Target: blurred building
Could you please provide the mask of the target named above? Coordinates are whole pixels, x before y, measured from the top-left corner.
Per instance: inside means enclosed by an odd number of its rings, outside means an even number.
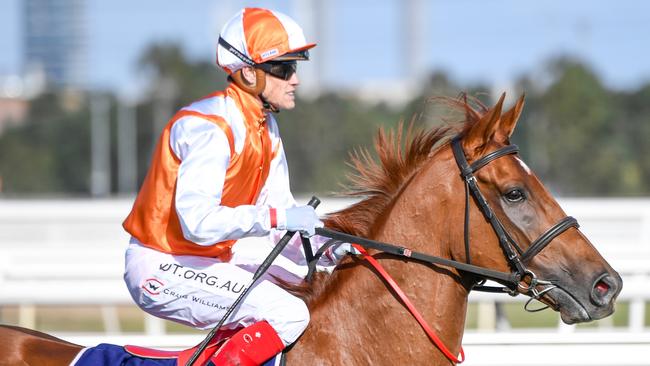
[[[399,43],[396,47],[387,45],[387,41],[380,37],[375,36],[376,30],[361,28],[355,22],[354,29],[346,28],[350,25],[341,25],[339,18],[349,4],[322,0],[292,0],[290,13],[298,20],[309,40],[316,42],[319,46],[309,51],[313,56],[308,63],[300,64],[301,85],[300,92],[301,97],[313,98],[328,92],[348,92],[369,103],[384,102],[392,106],[402,106],[418,94],[429,72],[429,46],[431,39],[428,25],[431,3],[426,0],[400,0],[397,7],[398,11],[391,15],[399,20],[386,26],[394,26],[394,32],[398,34]],[[394,53],[399,55],[401,69],[398,75],[387,78],[374,76],[371,80],[350,83],[346,81],[342,83],[341,74],[346,74],[340,68],[347,63],[364,64],[368,68],[376,67],[373,59],[378,53],[363,53],[369,50],[368,44],[379,49],[392,47]],[[349,40],[350,32],[364,34],[364,44],[355,44],[351,49],[344,46]],[[359,47],[361,52],[356,52]]]
[[[87,52],[86,47],[85,0],[23,0],[23,24],[24,30],[23,53],[26,76],[33,73],[44,73],[49,87],[77,89],[84,85],[86,78]]]

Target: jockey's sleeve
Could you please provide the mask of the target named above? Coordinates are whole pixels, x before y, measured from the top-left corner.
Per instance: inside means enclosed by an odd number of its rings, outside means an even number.
[[[234,208],[220,205],[225,177],[230,158],[230,146],[225,133],[215,124],[197,117],[184,117],[175,122],[170,132],[170,146],[181,162],[179,166],[175,198],[176,209],[182,229],[185,238],[200,245],[209,245],[231,239],[238,239],[248,236],[262,236],[268,234],[271,227],[268,206],[241,205]]]

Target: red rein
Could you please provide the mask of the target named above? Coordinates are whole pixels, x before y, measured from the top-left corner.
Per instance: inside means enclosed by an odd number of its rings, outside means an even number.
[[[451,361],[455,363],[461,363],[465,361],[465,356],[463,348],[461,346],[459,358],[453,355],[438,337],[425,320],[398,285],[380,264],[371,256],[367,252],[364,248],[357,244],[353,244],[354,246],[388,283],[421,326],[431,340],[440,351]]]

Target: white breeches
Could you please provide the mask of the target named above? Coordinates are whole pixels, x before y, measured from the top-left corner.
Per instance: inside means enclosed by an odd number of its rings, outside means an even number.
[[[126,254],[125,282],[135,302],[145,311],[155,316],[174,321],[201,329],[211,329],[218,323],[231,305],[250,282],[254,272],[269,252],[261,248],[272,248],[273,244],[265,238],[248,238],[239,241],[233,248],[233,258],[228,262],[222,262],[214,258],[191,256],[177,256],[164,253],[133,243],[129,245]],[[302,334],[309,321],[309,313],[305,303],[300,299],[292,295],[270,281],[267,275],[255,285],[237,309],[226,322],[224,326],[230,328],[249,325],[265,319],[275,330],[286,345],[292,343]],[[298,281],[299,276],[274,265],[269,272],[288,280]]]

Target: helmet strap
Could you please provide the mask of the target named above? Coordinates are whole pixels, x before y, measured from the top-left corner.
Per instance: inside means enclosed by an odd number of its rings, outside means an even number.
[[[259,96],[263,104],[263,108],[269,111],[274,113],[278,113],[280,112],[279,108],[278,108],[267,101],[265,97],[261,94],[259,94]]]

